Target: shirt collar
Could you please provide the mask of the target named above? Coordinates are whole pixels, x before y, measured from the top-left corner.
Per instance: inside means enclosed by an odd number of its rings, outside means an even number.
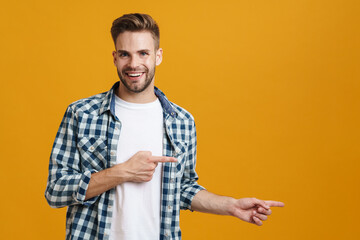
[[[155,86],[154,89],[155,94],[158,98],[160,102],[165,113],[166,114],[173,116],[171,117],[176,117],[177,115],[177,113],[174,108],[171,104],[170,102],[162,91]]]
[[[115,90],[119,87],[120,81],[117,81],[112,87],[106,94],[99,110],[99,115],[100,115],[109,110],[114,117],[116,118],[115,111]],[[154,87],[154,92],[155,94],[158,98],[161,104],[165,114],[170,115],[173,117],[177,117],[177,113],[165,95],[161,90],[156,87]]]

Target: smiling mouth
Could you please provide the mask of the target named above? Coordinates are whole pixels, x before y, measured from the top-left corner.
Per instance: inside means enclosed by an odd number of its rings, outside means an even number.
[[[140,80],[144,74],[144,72],[139,72],[133,73],[125,72],[125,74],[128,78],[130,80],[136,82]]]
[[[141,76],[145,73],[144,72],[130,73],[128,72],[124,74],[126,74],[126,75],[132,78],[136,78]]]

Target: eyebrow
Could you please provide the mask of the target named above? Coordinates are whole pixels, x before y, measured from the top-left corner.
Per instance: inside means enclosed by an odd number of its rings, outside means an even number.
[[[137,53],[144,52],[150,52],[150,50],[148,49],[140,49],[142,50],[138,50]],[[128,51],[124,50],[117,50],[118,53],[130,53]]]

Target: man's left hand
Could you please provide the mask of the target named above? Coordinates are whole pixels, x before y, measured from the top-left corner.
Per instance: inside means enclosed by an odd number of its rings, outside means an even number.
[[[230,210],[230,214],[244,221],[255,224],[259,226],[263,225],[262,221],[265,221],[272,212],[270,208],[273,207],[284,207],[285,204],[281,202],[267,200],[269,201],[260,200],[256,198],[243,198],[239,199],[234,199],[230,205],[229,212]]]

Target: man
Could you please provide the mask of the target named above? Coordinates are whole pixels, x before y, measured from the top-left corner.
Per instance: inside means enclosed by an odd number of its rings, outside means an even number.
[[[203,212],[234,216],[242,220],[259,225],[271,214],[270,207],[281,207],[284,203],[273,201],[264,201],[253,198],[237,199],[216,195],[207,191],[196,182],[198,178],[195,171],[196,153],[196,135],[194,119],[186,110],[168,101],[164,94],[154,86],[155,68],[162,60],[162,50],[159,46],[159,29],[154,20],[147,14],[128,14],[114,20],[111,31],[115,46],[113,57],[120,80],[107,92],[74,102],[68,107],[57,134],[50,159],[48,182],[45,195],[51,207],[64,207],[68,205],[66,227],[66,239],[123,239],[128,240],[143,239],[181,239],[181,232],[179,226],[179,209],[188,209]]]

